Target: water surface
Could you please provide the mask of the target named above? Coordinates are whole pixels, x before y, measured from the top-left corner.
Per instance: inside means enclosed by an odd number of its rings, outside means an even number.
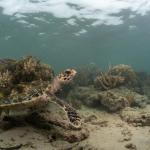
[[[142,71],[150,71],[149,63],[150,49],[150,25],[149,27],[150,19],[150,1],[146,0],[71,0],[73,1],[65,0],[0,0],[0,57],[3,58],[5,57],[18,58],[25,55],[33,55],[54,66],[56,70],[61,70],[68,67],[73,67],[91,63],[94,63],[101,67],[105,67],[109,64],[118,64],[122,63],[131,65],[135,68]]]

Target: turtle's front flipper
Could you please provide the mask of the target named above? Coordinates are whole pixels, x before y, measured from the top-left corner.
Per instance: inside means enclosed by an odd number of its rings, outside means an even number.
[[[53,99],[51,99],[50,98],[49,103],[45,109],[40,111],[39,113],[38,111],[38,115],[46,121],[51,124],[53,124],[57,126],[59,126],[66,129],[81,129],[81,119],[75,109],[70,106],[70,105],[56,97],[53,97]],[[55,114],[52,113],[52,107],[54,108],[55,109],[58,109],[58,114],[55,113]],[[54,107],[55,104],[58,107],[56,108],[55,108]],[[55,110],[54,110],[55,112],[57,111]],[[51,106],[52,106],[51,108],[50,106]]]
[[[77,129],[81,128],[81,124],[82,124],[81,118],[77,112],[76,110],[63,100],[59,99],[60,98],[55,97],[53,102],[59,105],[61,109],[63,109],[66,114],[67,117],[70,125],[72,128]]]

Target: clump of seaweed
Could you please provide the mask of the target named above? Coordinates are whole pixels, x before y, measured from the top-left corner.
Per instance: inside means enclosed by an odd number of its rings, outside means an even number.
[[[0,87],[1,93],[0,91],[1,97],[2,100],[4,98],[2,97],[9,98],[12,100],[19,101],[22,97],[26,97],[26,95],[31,95],[32,91],[38,90],[42,91],[49,83],[53,78],[54,77],[54,73],[52,69],[49,65],[43,64],[37,59],[31,56],[28,56],[19,60],[12,60],[8,59],[0,60]]]
[[[120,64],[113,67],[110,67],[109,72],[110,73],[113,75],[118,75],[124,77],[127,84],[132,85],[136,83],[137,83],[138,78],[135,72],[131,66],[123,64]]]
[[[94,84],[94,80],[96,76],[100,73],[100,69],[94,64],[91,64],[87,65],[76,68],[77,72],[78,72],[74,80],[75,84],[79,86],[87,86],[92,85]]]
[[[103,73],[101,71],[101,74],[96,77],[95,82],[95,84],[94,82],[96,88],[99,88],[103,90],[108,90],[124,84],[125,85],[132,87],[133,87],[138,84],[138,78],[135,72],[132,67],[128,65],[121,64],[119,65],[113,66],[115,67],[109,66],[109,67],[108,71],[107,71]]]
[[[46,65],[47,64],[42,64],[39,60],[31,56],[28,56],[16,62],[15,65],[14,82],[29,82],[37,80],[41,80],[45,81],[46,80],[50,80],[52,79],[54,74],[53,75],[53,71],[50,66]]]
[[[5,88],[11,85],[12,76],[11,75],[9,71],[7,70],[4,72],[0,72],[0,86],[1,88]]]
[[[95,86],[96,88],[100,88],[102,90],[108,90],[116,87],[124,83],[125,80],[124,77],[122,77],[118,75],[112,75],[109,73],[101,73],[101,75],[97,76],[95,80]]]
[[[32,56],[28,56],[30,57],[25,58],[23,62],[23,67],[24,71],[30,74],[30,73],[34,73],[38,68],[39,64],[39,62],[36,58],[35,60]]]

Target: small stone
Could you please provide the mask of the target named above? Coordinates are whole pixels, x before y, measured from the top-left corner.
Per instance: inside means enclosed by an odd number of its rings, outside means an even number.
[[[137,150],[136,145],[133,144],[133,143],[129,143],[125,145],[126,148],[132,150]]]
[[[12,136],[10,140],[13,142],[15,141],[15,140]]]

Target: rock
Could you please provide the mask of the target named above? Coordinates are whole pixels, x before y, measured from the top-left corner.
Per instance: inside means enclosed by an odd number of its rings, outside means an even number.
[[[78,142],[79,142],[85,139],[89,136],[89,132],[86,128],[79,130],[66,130],[59,127],[55,127],[55,128],[51,134],[53,135],[49,136],[51,141],[51,137],[55,138],[56,139],[62,139],[71,143]]]
[[[113,75],[109,74],[109,72],[107,73],[101,73],[101,75],[98,75],[95,80],[94,84],[95,88],[97,88],[103,90],[107,90],[112,89],[124,84],[125,82],[125,78],[118,75]]]
[[[133,143],[129,143],[125,145],[126,148],[132,150],[137,150],[136,145],[133,144]]]
[[[129,108],[129,107],[123,110],[122,110],[121,114],[121,118],[125,121],[132,124],[132,125],[137,126],[150,126],[150,105],[147,106],[147,107],[143,109],[141,108]]]
[[[117,88],[101,92],[99,92],[99,100],[100,100],[102,105],[106,107],[109,111],[113,111],[114,112],[126,107],[130,106],[133,107],[131,106],[141,107],[145,107],[147,103],[149,100],[147,96],[143,95],[141,95],[128,89],[125,87],[119,87],[121,88]]]
[[[142,107],[142,108],[145,107],[149,100],[149,98],[145,95],[140,95],[140,94],[133,92],[134,93],[135,93],[134,100],[131,105],[133,106]]]
[[[99,108],[103,106],[109,111],[114,112],[115,112],[129,106],[134,107],[145,107],[149,100],[149,98],[145,95],[141,95],[125,87],[116,88],[105,91],[96,90],[93,86],[88,86],[90,87],[77,87],[71,91],[70,92],[67,97],[67,101],[70,102],[73,106],[77,106],[79,108],[78,106],[85,105],[89,107],[94,107]]]
[[[104,92],[99,94],[99,96],[101,100],[101,104],[106,107],[109,111],[114,112],[119,110],[125,107],[129,106],[129,104],[128,100],[124,97],[117,95],[119,94],[114,93],[109,90],[109,91]]]
[[[69,93],[67,97],[67,101],[70,102],[70,101],[76,103],[74,102],[78,103],[80,102],[85,105],[91,107],[98,106],[102,105],[100,103],[99,97],[98,93],[99,95],[99,91],[95,90],[94,87],[90,86],[91,87],[77,87]]]

